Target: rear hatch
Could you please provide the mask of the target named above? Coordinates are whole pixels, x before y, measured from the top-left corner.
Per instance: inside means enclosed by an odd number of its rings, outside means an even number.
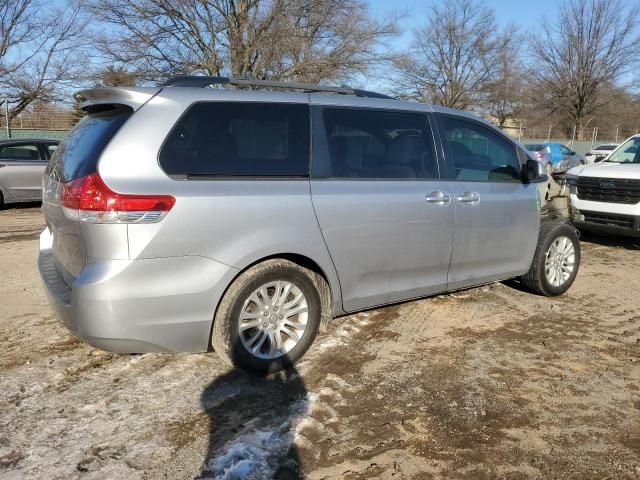
[[[65,213],[61,201],[65,184],[97,172],[97,166],[99,158],[109,141],[132,114],[133,110],[130,106],[109,104],[96,107],[85,117],[76,126],[61,143],[53,155],[45,172],[43,183],[43,212],[48,227],[52,235],[52,253],[55,266],[69,286],[80,273],[88,260],[82,233],[82,223]]]

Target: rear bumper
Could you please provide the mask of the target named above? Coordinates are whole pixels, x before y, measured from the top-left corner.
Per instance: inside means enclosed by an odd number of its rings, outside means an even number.
[[[91,260],[69,287],[54,265],[49,231],[45,230],[41,235],[38,265],[47,296],[62,324],[78,338],[93,346],[109,351],[128,353],[157,352],[200,352],[209,350],[209,339],[215,309],[226,287],[238,273],[237,269],[204,257],[192,256],[131,260]]]

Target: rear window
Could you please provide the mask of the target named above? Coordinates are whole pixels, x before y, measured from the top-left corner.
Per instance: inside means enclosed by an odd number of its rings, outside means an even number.
[[[159,163],[168,175],[209,176],[309,176],[309,105],[268,103],[203,102],[192,105],[172,130],[160,152]]]
[[[58,146],[57,142],[56,144],[46,144],[45,146],[48,152],[49,156],[50,157],[51,157],[58,147]]]
[[[130,107],[118,107],[89,114],[83,118],[58,146],[53,153],[47,169],[47,174],[62,182],[67,182],[96,172],[98,159],[107,144],[132,113]]]
[[[539,151],[543,150],[546,146],[547,145],[539,144],[528,144],[524,146],[530,151]]]

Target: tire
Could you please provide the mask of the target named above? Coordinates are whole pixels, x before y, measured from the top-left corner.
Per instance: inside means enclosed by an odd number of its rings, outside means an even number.
[[[541,225],[538,243],[536,250],[529,272],[520,278],[523,285],[533,292],[546,296],[558,296],[563,294],[571,287],[578,273],[581,255],[579,238],[574,228],[569,223],[549,222]],[[555,260],[548,257],[563,252],[567,252]],[[566,271],[573,260],[571,272]],[[548,261],[551,268],[548,276],[547,268]],[[573,250],[573,255],[571,258],[571,246]],[[549,275],[556,281],[552,282]],[[564,243],[565,238],[568,242]],[[556,275],[554,279],[554,271]]]
[[[317,285],[318,275],[302,266],[283,259],[272,259],[253,266],[241,274],[228,289],[218,307],[214,320],[211,339],[212,348],[228,365],[262,374],[274,373],[291,367],[304,355],[315,339],[321,322],[321,299]],[[302,300],[292,304],[302,294]],[[270,348],[274,345],[275,352]]]

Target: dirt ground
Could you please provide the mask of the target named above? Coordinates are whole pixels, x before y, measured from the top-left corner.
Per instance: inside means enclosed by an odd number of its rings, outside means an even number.
[[[517,284],[498,284],[362,313],[335,320],[329,331],[320,336],[296,371],[264,380],[229,370],[212,354],[165,354],[119,355],[98,351],[75,340],[57,322],[46,301],[36,272],[37,236],[43,224],[37,205],[0,211],[0,478],[96,479],[291,478],[328,479],[403,478],[512,479],[640,479],[640,251],[627,239],[583,238],[583,264],[576,283],[567,295],[551,300],[520,291]]]

